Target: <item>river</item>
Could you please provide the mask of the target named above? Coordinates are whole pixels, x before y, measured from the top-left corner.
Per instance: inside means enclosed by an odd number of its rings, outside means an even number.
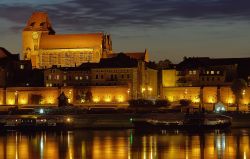
[[[156,132],[140,133],[133,130],[83,130],[59,132],[26,132],[10,131],[0,133],[0,158],[3,159],[93,159],[174,159],[194,159],[198,158],[211,159],[232,159],[230,158],[245,159],[250,158],[250,129],[233,129],[226,132],[219,131],[201,132],[160,131]]]

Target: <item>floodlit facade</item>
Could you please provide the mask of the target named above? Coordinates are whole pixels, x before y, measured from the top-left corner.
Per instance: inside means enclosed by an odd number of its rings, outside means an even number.
[[[52,25],[47,13],[43,12],[34,12],[27,22],[27,24],[23,30],[22,37],[22,55],[25,60],[31,60],[33,68],[47,68],[51,67],[55,65],[63,67],[72,67],[81,65],[82,63],[93,62],[99,62],[101,58],[105,58],[112,53],[112,43],[110,35],[106,35],[102,33],[75,34],[56,34],[52,27]]]

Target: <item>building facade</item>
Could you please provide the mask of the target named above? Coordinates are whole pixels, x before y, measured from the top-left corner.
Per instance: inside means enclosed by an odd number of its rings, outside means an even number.
[[[150,98],[154,99],[157,98],[157,70],[149,66],[146,61],[134,59],[127,55],[120,52],[117,56],[101,59],[99,63],[84,63],[77,67],[56,67],[56,66],[44,70],[44,86],[48,87],[79,86],[84,86],[88,88],[93,86],[94,87],[106,87],[111,86],[124,88],[124,87],[128,88],[126,91],[130,99],[145,98]]]
[[[104,58],[108,56],[108,54],[112,53],[112,43],[110,35],[106,35],[102,33],[78,34],[56,34],[52,27],[52,25],[48,16],[47,13],[41,12],[34,12],[28,21],[26,26],[23,30],[22,37],[22,52],[24,60],[31,60],[33,68],[47,68],[51,67],[55,65],[63,67],[72,67],[82,65],[80,64],[90,62],[92,63],[99,62],[101,58]]]

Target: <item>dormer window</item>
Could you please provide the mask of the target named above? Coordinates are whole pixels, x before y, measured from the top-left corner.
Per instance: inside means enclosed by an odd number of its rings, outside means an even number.
[[[22,69],[24,69],[24,65],[22,63],[20,66],[20,69],[24,70]]]
[[[44,26],[45,22],[43,22],[41,23],[40,24],[41,27]]]
[[[36,22],[33,22],[29,25],[32,27],[34,27],[35,23]]]

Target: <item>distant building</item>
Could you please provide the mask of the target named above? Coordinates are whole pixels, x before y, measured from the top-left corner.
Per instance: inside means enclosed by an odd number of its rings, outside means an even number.
[[[187,58],[183,60],[183,61],[176,65],[174,69],[163,70],[162,80],[163,87],[186,86],[230,86],[233,81],[238,78],[242,78],[247,81],[250,74],[249,68],[250,66],[250,58],[232,58],[214,59],[206,57],[205,58],[201,57]]]
[[[54,66],[50,68],[44,70],[44,86],[49,87],[57,87],[76,86],[88,86],[90,85],[91,69],[89,68],[83,68],[79,66],[77,67],[60,67]]]
[[[47,68],[51,67],[55,65],[63,67],[72,67],[82,65],[80,64],[89,62],[94,63],[99,62],[101,58],[105,58],[112,53],[112,43],[110,35],[106,35],[102,33],[76,34],[56,34],[48,17],[47,13],[43,12],[34,12],[28,21],[26,26],[23,30],[22,39],[22,52],[24,60],[31,60],[33,68]]]
[[[19,58],[19,54],[12,54],[5,49],[4,48],[0,48],[0,87],[6,87],[21,86],[19,87],[34,86],[41,85],[42,76],[39,76],[37,72],[39,72],[36,70],[32,70],[31,61],[25,60],[20,60]]]
[[[84,63],[78,67],[54,67],[44,70],[44,81],[46,87],[71,86],[79,86],[92,87],[105,86],[128,87],[127,93],[129,94],[130,98],[157,98],[157,70],[149,66],[143,59],[139,60],[131,58],[125,54],[120,53],[115,56],[111,58],[101,59],[100,63]]]

